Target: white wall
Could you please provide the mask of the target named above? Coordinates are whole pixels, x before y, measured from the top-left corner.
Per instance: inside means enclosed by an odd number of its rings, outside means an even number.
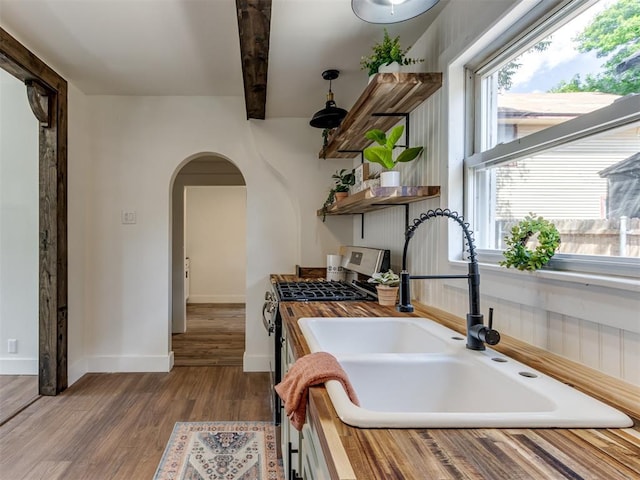
[[[88,367],[85,344],[87,320],[91,314],[88,296],[90,282],[95,278],[95,272],[91,270],[89,237],[90,220],[93,213],[93,188],[90,117],[88,98],[72,84],[68,82],[68,174],[67,179],[68,219],[68,383],[72,384],[88,371]]]
[[[128,97],[88,96],[76,88],[65,72],[37,51],[33,52],[69,81],[68,186],[69,238],[69,385],[88,372],[135,371],[167,371],[172,363],[169,347],[172,300],[172,193],[178,171],[192,159],[211,155],[229,160],[239,168],[247,184],[246,291],[246,345],[244,369],[266,371],[272,344],[261,323],[261,308],[270,273],[293,273],[296,264],[322,266],[326,255],[351,240],[349,217],[329,219],[324,223],[315,215],[325,198],[335,170],[349,166],[349,161],[327,161],[316,158],[321,142],[321,131],[308,126],[308,119],[281,119],[261,121],[246,121],[243,98],[183,97]],[[121,225],[121,210],[136,210],[137,224]],[[28,49],[29,39],[18,38]]]
[[[640,386],[640,297],[638,283],[614,282],[601,278],[550,272],[526,273],[497,267],[481,266],[482,307],[485,313],[490,305],[495,308],[494,326],[497,330]],[[504,28],[501,18],[509,13],[512,7],[528,9],[532,2],[503,1],[481,2],[467,0],[451,0],[436,21],[414,46],[410,56],[427,58],[427,71],[440,71],[444,73],[443,87],[411,115],[412,144],[425,145],[426,153],[423,159],[401,166],[404,183],[416,185],[442,185],[442,198],[413,204],[410,208],[411,219],[430,208],[445,207],[461,212],[463,205],[463,169],[465,113],[463,91],[463,66],[471,57],[470,46],[477,49],[499,36]],[[409,271],[416,274],[445,273],[465,273],[465,266],[454,260],[460,258],[461,244],[459,228],[451,221],[436,219],[423,224],[411,241],[409,249]],[[363,245],[386,245],[392,249],[392,263],[400,264],[404,224],[402,208],[392,209],[365,215],[366,235]],[[413,282],[411,293],[420,300],[462,316],[467,312],[468,299],[464,281],[434,281]],[[358,218],[354,222],[354,239],[359,239],[360,223]]]
[[[326,195],[332,173],[347,163],[319,160],[316,153],[321,142],[320,131],[308,127],[306,119],[284,119],[255,122],[246,121],[243,102],[241,98],[169,97],[97,97],[87,97],[91,112],[92,174],[91,212],[87,224],[88,267],[91,277],[86,283],[87,299],[85,350],[89,371],[166,371],[169,367],[170,277],[170,211],[172,182],[177,172],[192,156],[201,152],[212,152],[232,161],[245,177],[247,188],[247,265],[246,284],[247,306],[245,370],[266,370],[270,343],[260,321],[263,296],[268,287],[268,275],[274,272],[293,272],[295,264],[322,265],[324,256],[349,240],[348,233],[338,236],[314,214]],[[121,225],[119,216],[122,209],[136,210],[136,225]]]
[[[0,68],[0,374],[38,374],[38,314],[39,254],[38,239],[39,235],[38,146],[39,125],[28,104],[25,85]],[[8,353],[8,338],[17,340],[18,353]]]
[[[246,186],[191,186],[186,188],[186,255],[191,260],[190,273],[190,290],[189,303],[245,303],[246,253]]]

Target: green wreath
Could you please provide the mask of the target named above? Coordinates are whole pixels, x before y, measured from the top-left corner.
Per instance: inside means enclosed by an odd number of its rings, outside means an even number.
[[[503,253],[505,260],[500,262],[500,266],[514,267],[520,270],[528,270],[533,271],[539,269],[547,263],[552,258],[560,244],[560,235],[555,225],[542,217],[535,217],[535,214],[532,213],[512,228],[510,237],[505,237],[507,248]],[[527,248],[526,244],[535,233],[538,233],[537,246],[533,251]]]

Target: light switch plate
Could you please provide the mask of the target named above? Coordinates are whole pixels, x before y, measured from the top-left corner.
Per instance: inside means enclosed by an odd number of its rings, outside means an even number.
[[[137,220],[137,218],[136,211],[130,210],[122,210],[121,213],[121,223],[124,224],[136,224]]]

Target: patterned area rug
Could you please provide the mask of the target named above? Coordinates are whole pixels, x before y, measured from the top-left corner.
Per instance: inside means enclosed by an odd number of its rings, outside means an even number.
[[[284,478],[277,457],[275,427],[267,422],[178,422],[175,426],[153,480],[280,480]]]

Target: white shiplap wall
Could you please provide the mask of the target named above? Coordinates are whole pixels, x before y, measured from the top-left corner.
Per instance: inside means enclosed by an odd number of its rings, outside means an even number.
[[[517,273],[482,268],[482,309],[495,308],[495,324],[499,331],[640,386],[640,291],[634,287],[618,290],[607,286],[599,287],[584,283],[559,284],[555,281],[529,277],[521,295],[501,296],[499,284]],[[411,114],[411,144],[425,146],[425,154],[418,161],[400,166],[402,184],[412,185],[442,185],[441,198],[424,201],[410,205],[410,218],[416,218],[420,212],[439,207],[457,210],[463,205],[461,148],[456,148],[456,141],[461,142],[465,118],[448,107],[462,103],[461,79],[455,79],[450,75],[463,75],[461,57],[468,48],[487,37],[486,33],[503,27],[500,18],[521,3],[516,1],[481,2],[465,0],[451,0],[436,21],[414,46],[409,54],[426,58],[426,71],[440,71],[444,73],[444,83],[441,89]],[[409,249],[409,271],[415,274],[462,272],[448,261],[458,258],[460,252],[447,249],[448,235],[458,235],[456,226],[442,219],[433,219],[422,225],[412,240]],[[382,211],[366,214],[364,220],[365,239],[360,239],[360,217],[354,217],[354,244],[392,249],[392,266],[400,265],[403,243],[404,207],[393,207]],[[468,298],[465,282],[432,280],[412,282],[412,295],[419,301],[439,307],[461,316],[467,313]],[[547,306],[546,297],[561,290],[568,292],[562,310]],[[607,314],[616,301],[618,305],[614,311],[624,319],[617,322],[606,321]],[[595,291],[599,299],[586,307],[581,303]],[[618,300],[621,296],[627,300],[621,312]],[[536,295],[531,295],[527,288],[537,288]],[[614,328],[610,323],[623,324],[625,328]],[[567,311],[583,312],[575,316],[567,315]]]

